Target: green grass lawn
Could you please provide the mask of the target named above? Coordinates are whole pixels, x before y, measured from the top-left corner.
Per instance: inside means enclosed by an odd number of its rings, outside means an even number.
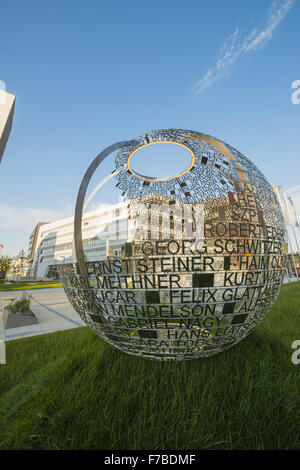
[[[33,289],[34,289],[62,287],[61,283],[58,281],[50,282],[52,281],[43,282],[39,282],[35,284],[32,282],[17,282],[17,281],[10,284],[6,284],[2,283],[0,285],[0,291],[26,290]]]
[[[284,285],[276,303],[260,326],[243,341],[229,350],[213,357],[181,363],[160,363],[127,355],[106,344],[86,327],[14,341],[7,342],[7,365],[0,366],[0,449],[94,449],[117,450],[149,449],[172,450],[225,449],[300,449],[300,367],[291,362],[292,342],[300,337],[300,283]]]

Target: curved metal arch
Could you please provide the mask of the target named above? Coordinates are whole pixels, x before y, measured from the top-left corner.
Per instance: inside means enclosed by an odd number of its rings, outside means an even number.
[[[122,141],[111,145],[102,151],[93,161],[88,168],[83,178],[78,192],[75,209],[74,226],[74,235],[75,249],[76,257],[79,269],[79,274],[86,275],[87,273],[84,257],[82,238],[82,223],[83,207],[87,189],[90,181],[95,171],[105,158],[109,155],[114,151],[128,144],[132,143],[132,141]]]
[[[72,245],[72,254],[75,250],[76,259],[79,269],[79,274],[83,275],[87,275],[87,271],[84,258],[82,235],[82,218],[84,209],[102,185],[103,181],[100,183],[90,196],[85,206],[84,202],[88,186],[93,175],[97,168],[108,155],[126,145],[132,144],[134,140],[122,141],[111,145],[102,151],[93,161],[88,168],[83,178],[78,192],[75,209],[74,226],[74,237]],[[212,144],[230,161],[235,159],[231,152],[227,149],[223,143],[207,135],[198,133],[202,139]],[[167,141],[170,143],[176,143],[185,147],[185,146],[178,142]],[[142,147],[139,147],[130,153],[131,157],[133,153]],[[155,143],[159,143],[162,141],[156,141]],[[192,162],[192,167],[194,164],[194,159]],[[138,176],[144,179],[146,177]],[[187,171],[191,168],[189,167]]]
[[[118,169],[114,171],[116,172],[111,173],[106,177],[102,180],[100,182],[92,192],[89,196],[86,202],[84,203],[82,211],[82,216],[83,216],[86,209],[89,204],[95,196],[100,189],[111,179],[119,172],[120,172],[125,168],[121,167]],[[75,242],[75,237],[73,232],[72,249],[72,254],[73,266],[75,269],[76,265]]]

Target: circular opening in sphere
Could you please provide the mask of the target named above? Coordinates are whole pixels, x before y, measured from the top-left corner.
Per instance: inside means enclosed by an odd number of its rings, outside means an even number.
[[[195,157],[192,151],[186,146],[180,143],[174,142],[154,142],[152,143],[146,144],[133,151],[129,156],[127,164],[128,164],[128,169],[136,176],[143,179],[161,181],[175,179],[187,173],[193,166],[195,161]]]

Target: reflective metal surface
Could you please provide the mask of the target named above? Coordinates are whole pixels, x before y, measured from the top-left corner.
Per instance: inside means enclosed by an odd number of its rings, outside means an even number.
[[[62,284],[71,303],[88,326],[106,341],[125,352],[159,360],[181,360],[209,356],[225,350],[237,343],[259,324],[275,301],[282,284],[284,269],[285,224],[277,198],[270,184],[251,161],[231,146],[212,137],[197,132],[178,129],[155,130],[131,141],[115,144],[105,150],[92,162],[83,179],[78,195],[75,213],[74,230],[76,261],[73,268],[69,266],[60,266]],[[126,200],[125,208],[128,227],[128,239],[121,247],[121,255],[101,257],[96,262],[85,261],[82,243],[82,214],[87,187],[94,172],[108,154],[116,151],[113,175],[118,190]],[[192,165],[178,176],[160,179],[144,177],[131,171],[129,162],[132,155],[143,146],[159,142],[179,143],[188,148],[193,156]]]

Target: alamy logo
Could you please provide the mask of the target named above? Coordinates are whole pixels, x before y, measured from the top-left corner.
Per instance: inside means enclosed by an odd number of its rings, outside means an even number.
[[[292,84],[291,88],[296,90],[292,93],[291,100],[293,104],[299,104],[300,102],[300,80],[296,80],[292,82]]]
[[[197,239],[194,241],[200,240],[204,238],[204,206],[200,205],[193,207],[188,204],[177,205],[177,204],[171,205],[167,203],[159,204],[136,204],[131,208],[128,223],[128,231],[131,235],[132,239],[168,239],[173,236],[176,239],[192,238]]]
[[[297,365],[300,364],[300,340],[295,340],[292,344],[292,349],[296,349],[294,353],[293,352],[292,357],[291,359],[293,364]]]
[[[0,80],[0,105],[6,103],[6,85],[4,81]]]
[[[117,239],[125,237],[128,242],[136,240],[150,240],[173,239],[177,240],[190,239],[190,249],[197,249],[202,247],[204,238],[204,205],[198,204],[193,207],[189,204],[149,203],[135,203],[129,205],[128,212],[121,208],[113,212],[106,213],[105,217],[101,219],[101,224],[98,228],[99,232],[109,239]]]

